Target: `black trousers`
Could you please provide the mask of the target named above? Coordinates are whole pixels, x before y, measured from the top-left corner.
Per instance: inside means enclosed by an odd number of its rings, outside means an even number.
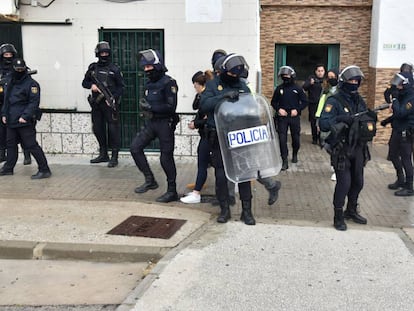
[[[413,147],[413,138],[406,132],[405,137],[402,136],[402,132],[393,129],[391,135],[389,142],[389,157],[393,164],[393,165],[397,172],[401,172],[404,170],[407,183],[408,182],[413,182],[413,165],[412,161]]]
[[[119,113],[115,113],[111,108],[104,103],[101,103],[92,107],[91,115],[92,119],[92,127],[94,135],[95,135],[99,145],[99,147],[102,151],[106,151],[109,147],[114,151],[118,151],[120,148],[120,126]]]
[[[280,117],[279,115],[276,119],[279,139],[281,154],[282,159],[286,160],[288,156],[287,135],[289,129],[290,129],[292,142],[292,152],[297,153],[300,148],[300,133],[301,129],[300,122],[300,116],[292,117]]]
[[[7,146],[7,129],[6,125],[2,122],[0,122],[0,150],[6,150]]]
[[[318,137],[317,124],[316,126],[317,120],[315,114],[316,114],[318,103],[309,103],[308,107],[308,111],[309,115],[308,118],[310,123],[312,136],[312,140],[316,141]]]
[[[226,201],[228,202],[229,198],[228,180],[225,174],[224,166],[220,147],[217,135],[216,133],[213,140],[210,136],[209,141],[211,150],[213,166],[215,170],[215,181],[216,197],[219,202]],[[251,185],[250,180],[246,182],[238,183],[239,195],[241,201],[250,201],[252,198]]]
[[[364,180],[364,164],[365,160],[364,153],[364,146],[359,146],[359,145],[355,147],[353,154],[349,157],[345,157],[344,169],[339,170],[335,168],[336,177],[337,179],[334,194],[333,202],[334,208],[341,208],[344,206],[346,196],[348,199],[348,204],[353,205],[357,204],[359,194],[363,188]]]
[[[24,145],[26,151],[29,151],[33,156],[38,164],[38,168],[40,172],[47,172],[50,170],[48,166],[47,160],[44,153],[42,149],[36,140],[36,133],[35,126],[33,123],[32,125],[22,126],[24,127],[13,128],[7,127],[7,159],[5,164],[3,168],[8,171],[13,171],[17,161],[18,157],[18,144],[20,141],[22,145]]]
[[[159,139],[160,147],[160,163],[167,177],[167,182],[170,184],[176,182],[176,168],[173,154],[175,143],[175,138],[174,133],[175,129],[175,125],[171,123],[171,119],[149,119],[142,131],[134,138],[131,144],[130,149],[131,154],[138,168],[145,176],[152,175],[152,173],[146,157],[143,150],[148,146],[150,142],[157,138]]]

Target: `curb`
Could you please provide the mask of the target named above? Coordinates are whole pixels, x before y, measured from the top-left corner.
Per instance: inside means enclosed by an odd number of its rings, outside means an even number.
[[[28,241],[8,240],[0,240],[0,259],[25,259],[48,260],[81,260],[95,262],[146,262],[150,261],[155,262],[162,258],[170,249],[169,247],[136,246],[128,245],[94,244],[55,243]]]

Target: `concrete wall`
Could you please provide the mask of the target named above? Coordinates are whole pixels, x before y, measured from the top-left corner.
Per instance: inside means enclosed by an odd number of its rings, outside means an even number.
[[[36,25],[24,24],[22,28],[24,54],[28,64],[40,72],[35,76],[42,88],[41,108],[76,109],[80,111],[90,111],[86,98],[88,92],[80,87],[83,76],[89,64],[95,60],[94,49],[98,40],[98,31],[100,27],[116,29],[165,29],[165,56],[169,74],[177,80],[179,87],[178,112],[192,112],[191,104],[195,93],[190,79],[196,71],[211,69],[211,56],[214,49],[221,48],[229,52],[237,52],[244,55],[250,66],[253,87],[255,87],[256,72],[259,68],[257,19],[258,5],[257,0],[206,0],[200,1],[194,0],[188,3],[199,3],[199,11],[204,17],[221,13],[220,22],[186,22],[186,0],[158,0],[118,3],[101,0],[90,0],[84,1],[67,0],[53,2],[48,8],[20,6],[20,18],[27,22],[59,22],[70,21],[73,25]]]

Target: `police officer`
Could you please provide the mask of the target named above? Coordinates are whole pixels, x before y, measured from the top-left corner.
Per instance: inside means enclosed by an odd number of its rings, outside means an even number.
[[[412,161],[414,128],[414,90],[411,83],[412,74],[408,72],[401,72],[395,74],[391,81],[392,89],[392,102],[390,106],[393,112],[391,124],[392,126],[392,131],[389,143],[389,157],[392,162],[397,173],[397,182],[388,186],[391,189],[403,188],[395,192],[395,196],[410,196],[414,195],[413,186],[413,165]]]
[[[300,130],[301,132],[300,119],[301,112],[307,105],[307,99],[303,89],[296,85],[295,82],[296,74],[293,68],[289,66],[283,66],[279,69],[278,76],[284,82],[277,86],[272,97],[271,104],[276,113],[275,118],[275,124],[277,128],[280,143],[281,155],[283,161],[282,166],[282,170],[288,170],[288,154],[287,139],[288,127],[290,129],[292,140],[292,163],[298,163],[297,155],[300,148]]]
[[[331,155],[331,163],[335,170],[337,180],[333,198],[334,212],[334,227],[338,230],[346,230],[347,227],[344,219],[351,219],[355,222],[361,224],[366,224],[367,220],[359,214],[357,210],[359,194],[363,187],[364,175],[363,177],[365,163],[370,159],[369,152],[366,139],[362,139],[362,132],[349,132],[359,126],[358,119],[351,116],[354,114],[367,111],[366,103],[358,93],[358,89],[364,76],[359,67],[352,65],[343,69],[339,76],[338,92],[327,99],[324,109],[321,114],[320,123],[321,131],[331,131],[331,135],[326,139],[332,148]],[[348,199],[347,206],[345,212],[343,210],[346,196]],[[375,125],[376,119],[372,121],[371,126]]]
[[[309,121],[311,126],[312,140],[312,144],[318,144],[318,133],[316,121],[316,113],[320,97],[321,97],[323,87],[322,87],[325,74],[325,67],[321,64],[316,64],[313,75],[309,76],[303,85],[303,89],[308,93],[308,105]]]
[[[120,100],[124,87],[124,82],[122,74],[118,66],[111,62],[111,49],[109,43],[105,41],[100,41],[95,48],[95,55],[99,61],[90,64],[81,85],[87,89],[91,89],[92,93],[88,98],[91,107],[92,127],[99,145],[99,156],[90,160],[90,163],[94,163],[109,162],[107,167],[116,167],[118,164],[118,155],[120,147],[120,125],[119,114]],[[112,98],[109,99],[104,96],[104,88],[107,88]],[[111,158],[108,157],[108,147],[112,148]]]
[[[17,145],[20,140],[25,147],[34,157],[38,165],[38,172],[30,177],[33,179],[41,179],[50,177],[51,173],[44,153],[42,149],[36,141],[36,130],[35,128],[36,120],[40,120],[40,111],[39,107],[40,101],[40,86],[28,73],[26,65],[23,59],[17,58],[12,61],[13,72],[5,90],[4,98],[4,102],[1,113],[2,121],[7,127],[7,160],[3,167],[0,171],[0,175],[13,175],[13,171],[18,157],[18,149]]]
[[[12,63],[13,59],[17,58],[17,51],[12,43],[5,43],[0,46],[0,111],[4,100],[4,90],[7,79],[13,72]],[[0,125],[0,162],[6,161],[6,127],[2,122]],[[27,165],[31,164],[31,156],[29,151],[23,148],[24,159],[23,164]]]
[[[160,147],[160,163],[166,175],[168,187],[166,193],[157,198],[156,201],[165,203],[178,200],[176,188],[176,168],[173,154],[175,143],[174,131],[178,122],[178,115],[176,114],[178,85],[175,80],[165,73],[167,69],[159,52],[152,49],[139,52],[139,64],[143,67],[145,74],[148,79],[145,85],[144,98],[140,103],[140,108],[147,117],[146,124],[142,131],[138,133],[131,143],[130,152],[139,170],[144,174],[145,179],[145,183],[135,189],[135,193],[144,193],[149,190],[158,188],[158,185],[151,170],[144,152],[144,148],[157,137],[159,139]]]

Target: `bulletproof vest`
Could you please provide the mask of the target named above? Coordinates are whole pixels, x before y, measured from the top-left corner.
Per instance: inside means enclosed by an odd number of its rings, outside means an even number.
[[[96,66],[94,70],[96,74],[97,79],[103,83],[105,85],[111,90],[116,85],[115,82],[115,73],[112,71],[111,71],[110,67],[106,66],[102,67],[100,66]]]
[[[170,80],[169,76],[164,75],[161,79],[155,82],[149,82],[147,83],[145,93],[146,99],[151,106],[157,106],[166,105],[166,101],[165,94],[164,90],[166,85],[168,84]]]

